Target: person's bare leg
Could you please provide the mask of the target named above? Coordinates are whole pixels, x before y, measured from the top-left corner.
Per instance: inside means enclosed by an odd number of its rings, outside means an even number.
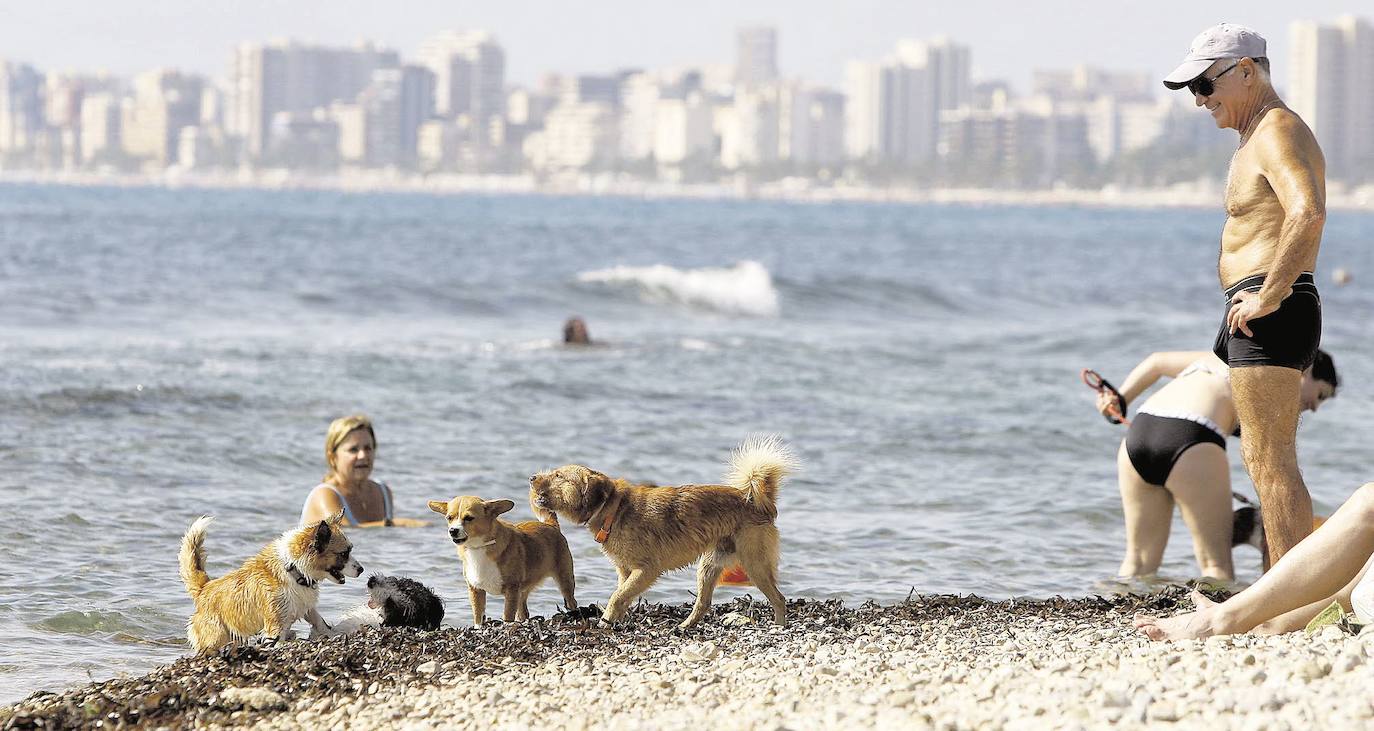
[[[1118,572],[1119,577],[1131,577],[1149,575],[1158,571],[1169,536],[1174,500],[1168,490],[1147,483],[1141,478],[1129,459],[1123,442],[1118,452],[1118,476],[1126,533],[1126,553]]]
[[[1299,471],[1296,450],[1296,433],[1300,408],[1301,372],[1295,369],[1272,366],[1233,367],[1230,371],[1233,397],[1242,428],[1242,456],[1259,498],[1271,567],[1288,551],[1311,532],[1313,517],[1311,498]]]
[[[1229,582],[1234,578],[1231,544],[1234,516],[1231,507],[1229,465],[1224,448],[1216,444],[1202,443],[1190,447],[1179,458],[1170,474],[1166,486],[1181,509],[1182,516],[1192,535],[1195,556],[1200,575]]]
[[[1326,597],[1303,607],[1291,611],[1256,626],[1252,632],[1256,634],[1280,634],[1304,628],[1324,609],[1334,601],[1339,601],[1345,611],[1351,611],[1351,600],[1352,592],[1374,564],[1374,554],[1370,559],[1351,581],[1333,596]]]
[[[1175,640],[1246,632],[1291,613],[1284,627],[1296,620],[1298,609],[1309,609],[1320,602],[1324,607],[1339,590],[1353,588],[1353,581],[1374,553],[1374,532],[1368,529],[1374,522],[1374,482],[1359,488],[1324,525],[1299,544],[1253,585],[1223,603],[1207,605],[1196,611],[1165,618],[1138,616],[1134,625],[1153,640]]]

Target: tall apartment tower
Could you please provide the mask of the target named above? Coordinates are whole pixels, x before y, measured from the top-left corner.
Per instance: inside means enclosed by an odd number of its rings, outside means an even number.
[[[1287,93],[1289,105],[1311,128],[1323,150],[1329,177],[1356,182],[1374,179],[1374,73],[1374,26],[1367,20],[1347,15],[1330,26],[1308,21],[1295,22],[1290,27],[1291,54]]]
[[[741,28],[737,34],[737,48],[735,72],[735,82],[746,85],[774,82],[778,77],[777,52],[777,34],[775,28],[767,26]]]
[[[374,70],[382,68],[396,68],[399,64],[398,54],[368,45],[351,48],[313,46],[290,41],[274,41],[266,44],[242,44],[236,49],[230,73],[233,102],[230,110],[231,130],[244,138],[247,155],[252,159],[259,159],[265,151],[274,116],[280,112],[305,113],[330,107],[336,101],[352,102],[371,83]]]
[[[34,68],[26,64],[10,62],[0,59],[0,153],[24,151],[32,148],[43,125],[43,100],[42,96],[43,78]]]
[[[970,55],[968,48],[943,39],[927,42],[899,41],[894,55],[880,62],[851,62],[847,70],[846,147],[850,157],[899,164],[921,163],[934,156],[939,135],[940,112],[967,106],[971,100]]]
[[[465,113],[482,123],[504,114],[505,90],[505,52],[493,35],[485,31],[450,31],[442,32],[422,43],[418,52],[419,62],[433,73],[435,80],[435,106],[437,115],[449,119]]]

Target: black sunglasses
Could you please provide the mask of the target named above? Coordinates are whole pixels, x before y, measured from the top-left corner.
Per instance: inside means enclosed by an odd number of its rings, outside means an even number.
[[[1214,82],[1221,77],[1238,66],[1239,60],[1224,70],[1212,77],[1200,76],[1187,84],[1187,89],[1196,96],[1210,97],[1214,92]]]

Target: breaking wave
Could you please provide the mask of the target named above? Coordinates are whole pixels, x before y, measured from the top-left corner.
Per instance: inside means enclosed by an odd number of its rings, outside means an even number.
[[[661,264],[645,267],[620,266],[580,273],[577,281],[622,286],[637,290],[642,299],[653,302],[677,304],[725,313],[762,317],[776,317],[780,312],[778,291],[769,272],[760,262],[745,260],[729,268],[680,269]]]

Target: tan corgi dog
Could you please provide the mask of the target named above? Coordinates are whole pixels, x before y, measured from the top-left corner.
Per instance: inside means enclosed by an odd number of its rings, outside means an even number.
[[[211,517],[202,517],[194,522],[183,537],[179,557],[180,575],[196,607],[187,625],[188,638],[198,653],[210,653],[229,643],[238,643],[261,633],[273,640],[293,639],[292,625],[304,617],[312,627],[311,637],[330,634],[330,628],[317,611],[318,582],[325,577],[339,584],[362,573],[362,566],[350,556],[352,546],[339,527],[343,515],[341,511],[324,520],[284,532],[236,570],[212,581],[206,573],[203,543]]]
[[[485,621],[485,600],[488,593],[501,595],[504,599],[503,621],[529,619],[528,598],[531,591],[551,575],[555,579],[568,609],[576,609],[573,561],[566,539],[557,527],[536,521],[513,524],[497,517],[515,507],[511,500],[485,501],[478,497],[460,496],[446,502],[435,500],[428,503],[431,510],[446,517],[450,536],[464,565],[465,578],[469,588],[474,624],[479,626]]]

